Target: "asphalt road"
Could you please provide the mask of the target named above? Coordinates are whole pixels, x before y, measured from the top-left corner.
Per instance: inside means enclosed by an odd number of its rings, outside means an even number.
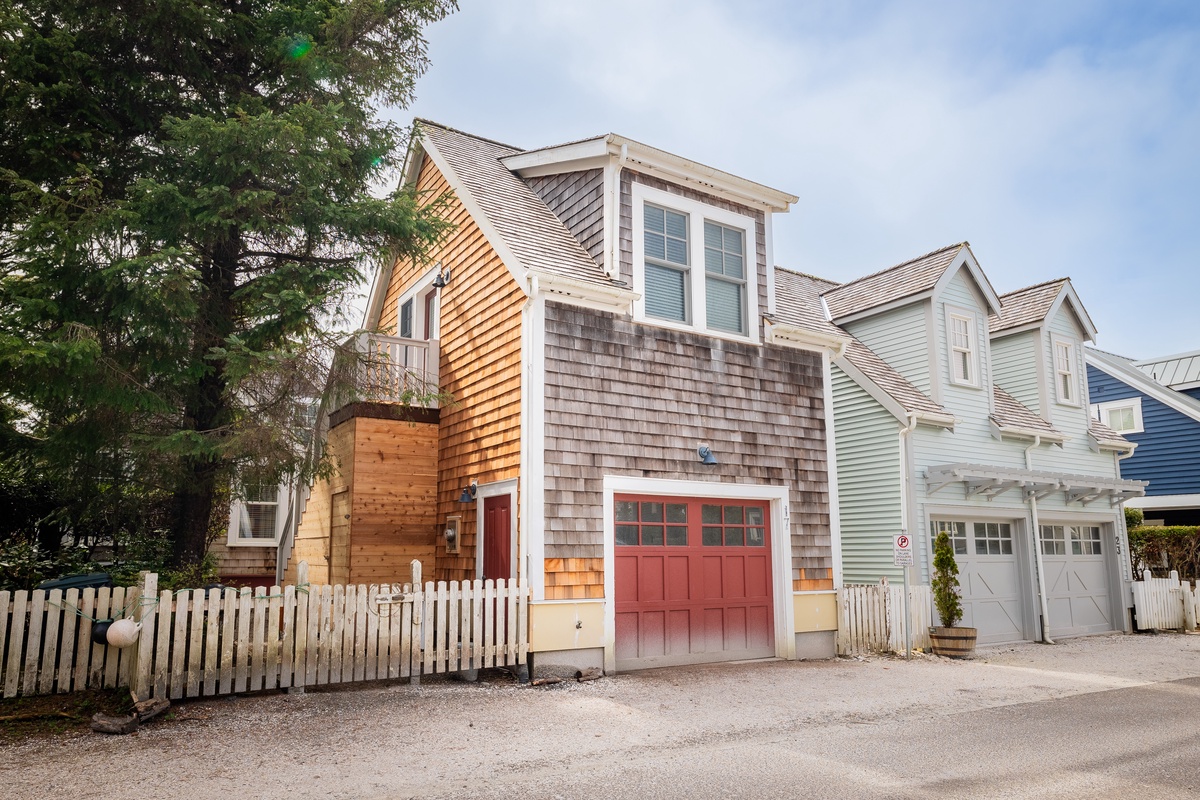
[[[1032,644],[982,648],[974,660],[870,658],[812,662],[760,662],[655,670],[545,687],[520,686],[508,675],[493,673],[476,685],[429,678],[419,686],[397,683],[182,702],[132,736],[69,735],[0,747],[0,800],[36,799],[155,800],[368,798],[483,798],[623,800],[733,798],[1124,798],[1130,800],[1200,797],[1200,635],[1084,637],[1050,647]]]

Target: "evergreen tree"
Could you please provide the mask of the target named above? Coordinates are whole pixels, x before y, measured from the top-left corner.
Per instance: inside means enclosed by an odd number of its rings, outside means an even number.
[[[410,103],[416,78],[428,66],[423,28],[454,10],[454,0],[11,0],[0,8],[0,432],[0,459],[37,462],[39,474],[74,492],[83,506],[114,492],[167,503],[176,564],[197,563],[203,555],[214,500],[234,473],[259,473],[268,481],[297,466],[294,401],[312,394],[328,356],[326,322],[372,257],[421,257],[442,230],[435,203],[406,189],[380,199],[367,191],[394,168],[403,131],[379,117],[376,107]]]

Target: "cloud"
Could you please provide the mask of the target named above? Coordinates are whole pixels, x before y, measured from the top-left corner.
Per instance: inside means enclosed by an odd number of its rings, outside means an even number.
[[[421,82],[415,111],[471,131],[531,147],[613,131],[801,196],[793,212],[776,220],[778,263],[846,279],[967,238],[999,290],[1003,290],[1070,273],[1111,348],[1145,355],[1200,346],[1200,336],[1185,323],[1200,286],[1198,212],[1200,117],[1200,14],[1174,4],[1067,3],[824,3],[613,0],[602,4],[539,0],[464,3],[460,13],[430,30],[433,70]],[[1130,308],[1152,312],[1135,322]]]

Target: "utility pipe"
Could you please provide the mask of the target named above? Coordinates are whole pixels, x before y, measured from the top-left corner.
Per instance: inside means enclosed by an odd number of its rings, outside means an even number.
[[[1035,492],[1028,497],[1031,512],[1032,528],[1031,537],[1035,558],[1041,619],[1041,631],[1043,644],[1055,644],[1048,634],[1049,627],[1048,604],[1045,586],[1045,574],[1042,550],[1040,544],[1040,527],[1037,504],[1037,497]],[[1041,435],[1034,435],[1034,441],[1024,450],[1026,470],[1033,471],[1031,451],[1041,444]]]

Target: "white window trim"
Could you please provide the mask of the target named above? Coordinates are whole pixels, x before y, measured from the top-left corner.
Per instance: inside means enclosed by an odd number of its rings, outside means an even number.
[[[1144,433],[1141,398],[1135,397],[1092,404],[1090,408],[1092,416],[1118,433]],[[1134,427],[1129,430],[1120,430],[1114,427],[1109,421],[1111,411],[1129,409],[1133,411]]]
[[[1080,348],[1074,340],[1060,336],[1052,336],[1051,341],[1051,373],[1053,377],[1055,389],[1055,399],[1057,404],[1076,408],[1081,407],[1082,388],[1081,371],[1079,362]],[[1072,384],[1074,391],[1074,397],[1065,399],[1062,395],[1062,386],[1061,377],[1064,373],[1058,367],[1058,350],[1060,346],[1068,346],[1070,350]]]
[[[407,290],[398,298],[396,308],[396,336],[402,338],[400,328],[403,304],[411,300],[413,304],[413,333],[411,340],[425,341],[423,334],[425,326],[425,298],[431,292],[435,292],[439,290],[432,287],[432,283],[443,267],[440,261],[423,275]],[[439,339],[440,329],[440,296],[438,300],[439,308],[437,326],[431,332],[431,340]]]
[[[634,305],[634,319],[641,323],[678,330],[702,333],[709,336],[744,342],[759,343],[761,326],[758,304],[758,271],[755,222],[753,218],[634,182],[631,186],[633,242],[633,277],[635,290],[639,296]],[[692,319],[689,324],[647,316],[645,309],[645,283],[644,206],[646,202],[688,216],[689,258],[688,302]],[[746,335],[708,328],[706,316],[703,224],[705,220],[742,230],[746,246]]]
[[[946,304],[945,309],[945,337],[947,352],[948,379],[951,385],[977,389],[981,387],[980,373],[981,369],[981,340],[978,315],[972,310]],[[968,322],[971,340],[968,352],[970,355],[968,380],[959,380],[955,374],[955,353],[959,351],[954,347],[953,322],[956,317]]]
[[[275,534],[274,539],[260,538],[240,538],[240,516],[246,505],[246,500],[239,498],[234,498],[230,504],[230,518],[227,533],[227,545],[231,547],[277,547],[281,539],[292,501],[291,486],[282,482],[278,487]]]

